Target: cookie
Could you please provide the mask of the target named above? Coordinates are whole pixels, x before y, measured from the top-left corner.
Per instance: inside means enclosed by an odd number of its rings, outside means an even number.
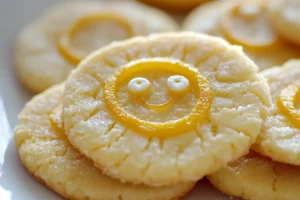
[[[78,152],[69,142],[64,132],[54,120],[50,113],[58,112],[56,116],[60,115],[56,108],[60,106],[64,85],[54,86],[54,87],[35,97],[26,105],[19,117],[21,122],[16,128],[14,132],[15,142],[22,162],[31,174],[32,174],[40,181],[59,194],[68,199],[112,200],[130,200],[134,199],[149,200],[169,200],[178,199],[192,189],[195,183],[184,183],[167,187],[153,188],[143,185],[135,185],[122,183],[116,180],[102,174],[100,170],[94,167],[93,163]]]
[[[136,38],[122,42],[115,43],[101,50],[95,52],[82,62],[78,68],[71,74],[67,82],[63,100],[64,114],[64,124],[69,140],[82,153],[91,159],[105,173],[124,182],[141,183],[153,186],[168,185],[188,181],[195,181],[225,165],[229,162],[246,154],[260,131],[263,118],[267,115],[267,109],[270,103],[270,95],[265,81],[257,75],[258,67],[236,46],[232,46],[222,39],[195,33],[181,32],[183,33],[168,33]]]
[[[185,12],[190,10],[194,8],[200,4],[209,0],[183,0],[185,1],[179,0],[139,0],[142,2],[147,3],[151,5],[163,8],[168,10]]]
[[[299,34],[300,30],[300,24],[299,19],[300,15],[299,12],[300,6],[300,2],[297,0],[273,0],[271,1],[270,2],[270,15],[271,21],[274,26],[279,33],[285,38],[296,44],[300,45],[300,38]]]
[[[253,148],[261,154],[269,157],[276,161],[291,164],[300,165],[300,137],[299,139],[300,131],[300,115],[299,106],[300,101],[299,97],[300,85],[300,60],[292,60],[280,67],[274,67],[260,73],[267,79],[270,86],[270,90],[273,101],[273,106],[270,115],[266,120],[263,126],[262,132],[259,136]]]
[[[269,19],[268,12],[268,0],[241,0],[239,1],[217,1],[204,4],[191,13],[185,20],[183,24],[183,29],[198,32],[200,32],[222,37],[227,40],[232,44],[241,45],[246,53],[258,65],[260,69],[264,69],[278,65],[280,65],[293,58],[300,58],[300,49],[282,39],[273,28]]]
[[[275,162],[254,152],[251,152],[246,156],[238,160],[231,163],[227,166],[222,168],[212,175],[208,176],[208,178],[215,187],[226,194],[232,196],[241,197],[248,200],[295,200],[299,198],[300,193],[299,189],[300,181],[300,168],[295,166]]]
[[[16,70],[22,83],[33,92],[40,92],[49,87],[65,80],[68,76],[70,72],[80,61],[84,57],[94,50],[104,46],[114,41],[126,39],[138,35],[147,35],[154,32],[175,31],[178,27],[172,18],[163,12],[135,2],[123,1],[78,1],[63,1],[45,11],[45,13],[31,24],[24,28],[17,39],[14,58],[16,65]]]

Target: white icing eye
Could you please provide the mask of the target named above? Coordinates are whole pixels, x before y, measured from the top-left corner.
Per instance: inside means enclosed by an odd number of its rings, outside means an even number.
[[[167,81],[168,88],[172,91],[175,92],[183,92],[188,89],[189,85],[189,80],[187,79],[183,76],[178,75],[174,75],[174,76],[169,77]]]
[[[146,78],[139,77],[132,79],[128,84],[128,88],[131,93],[136,94],[143,93],[147,91],[150,86],[150,83]]]

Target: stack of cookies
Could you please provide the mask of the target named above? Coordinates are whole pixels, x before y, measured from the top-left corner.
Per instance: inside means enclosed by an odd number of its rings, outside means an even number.
[[[217,188],[228,195],[241,197],[252,200],[296,200],[300,198],[300,194],[297,187],[300,183],[300,166],[300,122],[299,100],[300,90],[300,60],[291,60],[283,64],[287,59],[299,58],[300,48],[299,44],[300,38],[300,25],[299,16],[300,2],[296,0],[242,0],[232,4],[225,1],[208,3],[198,8],[189,15],[184,24],[184,29],[202,32],[222,37],[234,44],[243,46],[245,51],[261,69],[266,69],[259,73],[267,80],[272,100],[269,116],[264,121],[260,133],[250,153],[246,156],[235,161],[208,177],[212,184]]]
[[[15,142],[22,162],[37,179],[59,194],[68,199],[115,200],[170,200],[179,199],[187,194],[199,180],[206,176],[216,188],[229,195],[252,200],[297,200],[300,195],[296,186],[300,183],[300,147],[300,115],[299,111],[300,79],[300,60],[285,61],[300,56],[300,49],[297,45],[297,34],[288,34],[284,29],[295,30],[300,29],[300,22],[292,21],[286,13],[296,7],[292,1],[259,1],[241,0],[232,2],[218,1],[205,4],[196,9],[184,22],[183,29],[194,31],[178,32],[179,28],[172,18],[163,12],[135,2],[70,1],[49,9],[42,17],[24,30],[19,37],[16,54],[19,75],[25,86],[35,92],[43,92],[35,96],[25,107],[19,116],[21,122],[14,130]]]
[[[261,70],[269,68],[277,65],[281,65],[290,59],[296,58],[300,58],[300,46],[288,41],[280,31],[277,31],[275,24],[279,22],[280,15],[282,20],[288,21],[291,20],[286,17],[286,13],[292,13],[291,16],[298,12],[299,5],[294,11],[290,11],[290,7],[293,7],[285,0],[281,0],[281,4],[285,4],[286,8],[278,3],[278,0],[240,0],[228,1],[215,1],[207,3],[197,8],[187,16],[183,24],[183,29],[198,32],[200,32],[216,36],[221,37],[233,44],[243,46],[245,53],[258,65]],[[292,32],[291,29],[286,29],[284,25],[288,26],[288,23],[281,23],[284,34]],[[281,11],[281,15],[277,13],[277,10]],[[298,19],[296,14],[294,17]],[[297,26],[300,27],[300,22]],[[293,21],[297,21],[295,18]]]

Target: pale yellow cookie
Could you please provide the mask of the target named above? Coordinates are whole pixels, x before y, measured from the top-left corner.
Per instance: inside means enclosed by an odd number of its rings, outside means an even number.
[[[222,168],[212,175],[207,177],[214,186],[222,192],[231,196],[241,197],[247,200],[295,200],[299,199],[300,193],[299,187],[300,185],[300,168],[298,167],[275,162],[254,152],[250,152],[248,155],[238,160],[231,163],[227,166]]]
[[[16,70],[21,80],[27,88],[34,92],[40,92],[52,85],[64,81],[68,76],[71,70],[75,68],[80,61],[84,57],[94,50],[104,46],[114,41],[126,39],[138,35],[147,35],[154,32],[176,31],[178,27],[174,20],[162,11],[131,1],[84,1],[68,1],[60,2],[47,10],[41,17],[26,27],[20,34],[16,42],[15,54],[14,58],[17,66]]]
[[[300,1],[298,0],[274,0],[270,1],[270,12],[271,20],[274,26],[279,33],[284,37],[292,42],[296,43],[296,44],[300,45],[300,19],[299,21],[300,15]]]
[[[125,182],[142,183],[153,186],[174,184],[185,181],[195,181],[225,165],[229,162],[246,154],[260,131],[263,118],[266,116],[270,100],[268,88],[264,80],[257,75],[258,67],[236,46],[232,46],[222,39],[195,33],[184,32],[180,33],[159,34],[146,37],[139,37],[122,42],[116,43],[94,53],[84,60],[68,79],[64,95],[64,121],[68,137],[73,145],[77,148],[107,174]]]
[[[180,198],[193,188],[194,183],[184,183],[168,187],[152,188],[142,185],[135,185],[122,183],[103,175],[101,171],[94,167],[93,163],[79,153],[76,149],[72,147],[67,138],[63,129],[59,128],[56,123],[50,115],[60,105],[64,85],[54,86],[54,87],[35,97],[26,105],[19,117],[21,122],[16,128],[14,132],[15,142],[18,149],[21,160],[28,170],[31,173],[40,181],[56,192],[68,199],[111,200],[131,200],[135,199],[142,200],[171,200]]]
[[[270,90],[273,101],[273,106],[271,110],[271,114],[264,123],[262,132],[259,136],[256,143],[253,147],[256,151],[277,161],[291,164],[300,165],[300,112],[299,110],[300,100],[299,96],[300,92],[300,60],[292,60],[280,67],[274,67],[260,73],[267,79],[270,86]]]
[[[222,37],[230,42],[230,43],[243,46],[244,51],[256,62],[260,69],[265,69],[276,65],[280,65],[292,58],[300,58],[300,49],[291,44],[288,43],[281,38],[279,36],[272,26],[268,16],[268,0],[239,0],[237,1],[219,1],[207,3],[194,10],[185,20],[183,24],[183,29],[198,32],[200,32]]]

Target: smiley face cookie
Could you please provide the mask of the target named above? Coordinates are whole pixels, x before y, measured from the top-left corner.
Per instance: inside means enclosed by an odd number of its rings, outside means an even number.
[[[296,0],[273,0],[271,1],[270,2],[270,12],[271,20],[274,26],[279,33],[284,37],[292,42],[296,43],[296,44],[300,45],[300,38],[299,34],[300,30],[300,23],[299,19],[300,15],[299,11],[300,7],[300,1]]]
[[[259,136],[256,143],[253,147],[256,151],[271,158],[276,161],[291,164],[300,165],[300,161],[299,157],[300,151],[300,117],[299,106],[300,98],[299,100],[300,88],[300,60],[293,60],[288,62],[281,67],[275,67],[262,72],[261,74],[267,79],[270,86],[271,95],[274,103],[271,114],[265,121],[262,132]]]
[[[21,80],[27,88],[34,92],[40,92],[52,85],[64,81],[68,76],[71,70],[75,68],[82,58],[86,56],[92,51],[108,44],[114,41],[126,39],[138,35],[147,35],[153,32],[173,31],[177,30],[177,26],[173,19],[166,14],[160,11],[135,2],[123,1],[64,1],[46,11],[42,16],[23,30],[20,35],[16,43],[15,56],[15,60],[17,68],[17,72]]]
[[[72,73],[67,82],[64,94],[64,122],[69,141],[107,174],[126,182],[141,183],[154,186],[167,185],[188,181],[195,181],[225,165],[229,162],[246,154],[260,131],[262,121],[266,114],[270,102],[270,98],[267,85],[261,77],[257,75],[257,67],[238,47],[230,45],[222,39],[200,34],[183,32],[179,33],[160,34],[147,37],[140,37],[111,45],[99,51],[95,52],[82,62],[78,68]]]
[[[265,69],[273,66],[282,64],[290,59],[300,57],[300,49],[288,43],[281,38],[279,36],[272,26],[268,16],[268,0],[243,0],[239,1],[221,1],[211,2],[201,6],[191,13],[186,19],[182,29],[200,32],[222,37],[230,42],[230,43],[243,46],[244,50],[256,63],[260,69]]]
[[[102,174],[100,170],[94,167],[93,163],[78,152],[69,142],[64,131],[56,121],[52,114],[60,116],[58,108],[60,106],[64,85],[54,86],[54,87],[35,97],[28,103],[20,115],[20,125],[17,126],[14,132],[16,145],[18,149],[21,160],[28,170],[31,173],[40,181],[56,192],[68,199],[112,200],[130,200],[134,199],[149,200],[171,200],[179,198],[192,189],[195,183],[184,183],[167,187],[152,188],[142,185],[125,184]]]
[[[212,175],[208,176],[208,178],[215,187],[226,194],[250,200],[258,200],[262,199],[267,200],[291,200],[298,199],[300,194],[299,188],[300,182],[299,176],[300,176],[300,167],[275,162],[254,152],[250,152],[248,155],[233,162],[219,170]]]

